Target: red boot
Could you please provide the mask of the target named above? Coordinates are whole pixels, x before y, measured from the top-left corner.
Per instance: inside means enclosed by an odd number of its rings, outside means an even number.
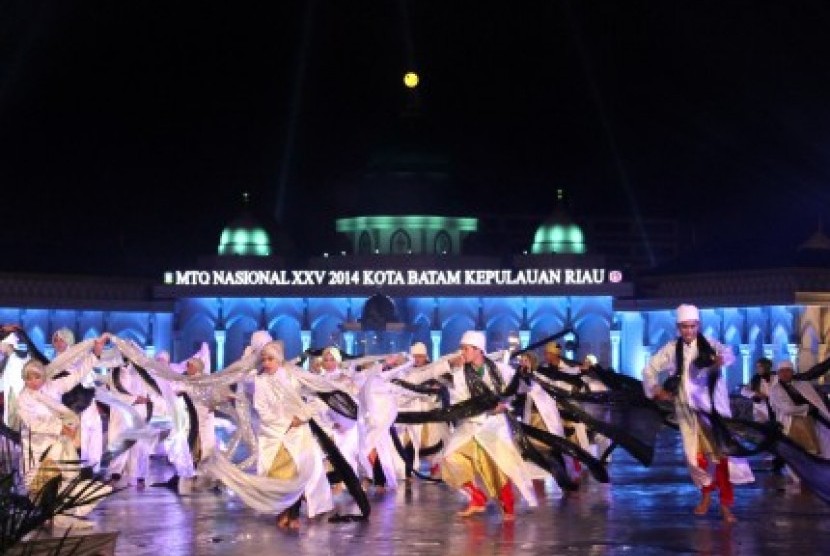
[[[515,513],[514,509],[515,503],[514,496],[512,488],[512,484],[508,481],[502,488],[499,494],[499,499],[503,515],[503,519],[506,521],[511,521],[515,519]]]
[[[471,482],[463,484],[463,490],[470,495],[470,502],[466,508],[456,514],[460,517],[468,517],[476,514],[485,512],[487,499],[486,495]]]

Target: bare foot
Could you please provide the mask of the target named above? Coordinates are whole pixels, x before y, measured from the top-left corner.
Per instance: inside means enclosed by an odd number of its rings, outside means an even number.
[[[721,506],[721,512],[723,519],[724,523],[730,524],[738,522],[736,516],[732,513],[730,508],[727,506]]]
[[[711,497],[711,493],[705,492],[707,493],[703,493],[701,500],[698,504],[694,509],[694,514],[700,516],[705,515],[708,511],[710,503]]]
[[[277,516],[276,520],[276,524],[279,529],[288,529],[291,521],[290,516],[286,510]]]
[[[486,506],[482,505],[481,506],[470,503],[464,510],[457,512],[457,516],[462,518],[469,517],[476,514],[483,513],[486,511]]]
[[[300,527],[300,521],[298,518],[294,518],[289,520],[288,525],[288,529],[294,531],[299,531]]]

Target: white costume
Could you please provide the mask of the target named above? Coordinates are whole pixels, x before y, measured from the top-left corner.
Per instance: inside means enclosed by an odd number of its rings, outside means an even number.
[[[114,458],[108,468],[110,475],[121,475],[128,485],[139,479],[143,479],[147,476],[149,469],[149,458],[152,439],[138,438],[131,447]],[[147,404],[136,404],[137,397],[149,397],[149,389],[132,365],[121,368],[118,372],[120,385],[126,393],[117,388],[110,374],[110,395],[132,408],[142,421],[147,421]],[[138,425],[131,422],[130,416],[125,415],[118,407],[111,406],[107,433],[109,449],[114,449],[125,431]],[[111,373],[116,372],[114,368]]]
[[[78,460],[78,454],[71,438],[61,435],[65,426],[76,427],[80,424],[77,415],[59,401],[61,396],[77,385],[92,368],[94,356],[88,354],[80,368],[85,370],[72,372],[67,376],[53,380],[46,380],[41,388],[35,391],[25,387],[18,398],[18,413],[22,426],[21,434],[22,462],[21,467],[24,471],[24,483],[29,493],[42,487],[43,474],[60,473],[63,488],[77,476],[78,468],[67,466],[63,462]],[[69,512],[69,516],[82,517],[88,514],[99,501],[97,501],[74,508]],[[82,527],[89,525],[66,516],[57,516],[55,520],[56,524]],[[99,483],[96,488],[89,491],[85,496],[99,496],[111,491],[111,487]],[[82,481],[76,487],[76,492],[80,493],[90,482]]]
[[[682,343],[682,382],[676,400],[677,413],[683,445],[691,478],[697,487],[709,486],[713,479],[708,471],[697,466],[699,424],[695,410],[710,414],[713,410],[713,401],[710,397],[707,384],[708,368],[698,369],[693,362],[698,356],[698,343],[696,339],[690,344]],[[653,399],[658,383],[658,376],[661,371],[667,371],[671,376],[677,373],[676,350],[676,341],[671,341],[655,353],[649,360],[643,372],[643,385],[646,396]],[[732,484],[743,484],[753,482],[754,477],[748,464],[743,458],[728,457],[729,479]],[[722,416],[732,416],[726,382],[722,378],[717,381],[714,391],[714,409]],[[707,338],[712,348],[724,358],[724,366],[731,365],[735,359],[731,349],[711,339]]]
[[[17,399],[25,385],[22,374],[22,369],[29,357],[20,358],[14,350],[19,340],[16,334],[10,333],[2,341],[4,353],[2,374],[0,378],[4,397],[3,418],[4,423],[12,429],[16,431],[19,427],[16,411]]]
[[[760,423],[768,422],[770,417],[768,405],[767,401],[769,397],[772,387],[777,383],[778,379],[777,375],[771,373],[769,382],[762,378],[759,381],[759,389],[762,394],[766,395],[767,399],[762,399],[757,402],[753,401],[753,420]],[[741,395],[751,399],[756,396],[756,392],[752,390],[748,385],[741,388]]]
[[[333,505],[331,493],[323,462],[323,454],[307,422],[313,415],[314,409],[303,402],[299,396],[300,384],[294,376],[295,371],[289,368],[281,367],[273,374],[259,374],[254,381],[254,406],[259,416],[257,474],[267,475],[274,460],[282,447],[288,452],[297,469],[305,472],[303,491],[306,497],[309,517],[332,510]],[[304,423],[297,427],[290,427],[294,416]]]
[[[808,404],[796,404],[787,392],[781,383],[777,382],[770,389],[770,403],[778,421],[782,424],[784,434],[789,434],[794,416],[807,416],[810,408]],[[788,385],[815,407],[825,419],[830,420],[830,413],[821,397],[812,384],[808,382],[792,380]],[[820,456],[826,459],[830,459],[830,429],[818,422],[815,422],[815,430],[820,450]]]
[[[448,442],[444,450],[444,458],[463,447],[473,439],[480,446],[517,488],[530,507],[537,507],[537,500],[532,488],[532,478],[525,463],[513,442],[506,416],[502,414],[489,415],[485,413],[461,420],[450,435]],[[451,374],[453,383],[451,390],[451,402],[455,404],[471,398],[465,374],[464,367],[452,369],[445,359],[429,365],[422,370],[411,373],[407,378],[416,383],[421,383],[427,380],[436,379],[445,374]],[[509,384],[515,371],[508,364],[496,363],[505,385]],[[495,391],[495,386],[488,370],[481,379],[490,389]]]

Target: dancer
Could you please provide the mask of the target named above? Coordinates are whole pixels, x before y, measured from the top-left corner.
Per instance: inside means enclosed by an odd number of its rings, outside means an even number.
[[[312,414],[307,406],[301,402],[299,395],[301,385],[294,375],[294,371],[285,366],[283,344],[278,341],[271,341],[262,348],[260,355],[260,372],[254,380],[254,406],[259,416],[257,474],[275,479],[292,480],[299,476],[299,468],[312,470],[305,482],[303,492],[308,508],[309,518],[331,510],[333,506],[331,494],[323,463],[323,454],[307,423]],[[299,498],[277,516],[277,526],[282,529],[299,529],[300,502]]]
[[[509,406],[503,400],[497,402],[513,375],[513,369],[507,365],[497,363],[485,356],[486,340],[483,332],[470,330],[463,334],[460,343],[460,353],[409,376],[409,380],[419,384],[451,372],[453,380],[452,394],[454,403],[472,400],[492,400],[492,409],[460,420],[450,436],[441,465],[442,478],[451,487],[460,489],[469,496],[469,502],[464,510],[458,512],[458,517],[467,517],[486,512],[488,498],[497,499],[505,521],[515,520],[514,484],[530,506],[534,508],[537,504],[525,463],[513,442],[506,415]]]
[[[61,396],[79,384],[92,370],[95,361],[100,355],[109,335],[105,334],[95,340],[84,342],[60,360],[63,369],[72,368],[64,377],[52,379],[45,366],[38,360],[29,360],[23,368],[25,386],[18,399],[18,414],[22,425],[21,434],[22,468],[24,472],[24,484],[31,498],[37,498],[41,490],[50,479],[56,476],[61,476],[62,490],[72,486],[72,495],[79,496],[78,505],[64,515],[54,517],[53,524],[58,527],[89,528],[92,524],[84,518],[94,507],[102,496],[112,491],[110,486],[92,481],[77,481],[79,470],[72,462],[78,462],[78,454],[74,442],[80,426],[80,419],[74,412],[61,403]],[[73,364],[80,357],[79,365]]]
[[[679,337],[665,345],[650,358],[643,372],[643,386],[646,396],[657,400],[674,402],[686,459],[692,480],[701,492],[701,499],[694,510],[694,515],[705,515],[708,511],[713,490],[719,490],[721,516],[726,523],[737,521],[731,509],[734,502],[733,484],[742,484],[755,480],[745,461],[728,457],[717,443],[708,414],[715,412],[722,416],[731,416],[727,387],[719,369],[734,362],[734,356],[731,349],[701,334],[699,310],[694,305],[683,304],[678,307],[676,319]],[[658,382],[658,373],[668,371],[671,377],[662,387]],[[710,463],[714,464],[714,470],[710,470]]]

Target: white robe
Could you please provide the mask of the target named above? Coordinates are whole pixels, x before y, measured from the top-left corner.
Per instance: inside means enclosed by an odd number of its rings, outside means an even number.
[[[764,423],[769,421],[769,412],[767,402],[768,401],[763,399],[759,402],[753,402],[753,420],[760,423]],[[773,374],[769,382],[762,379],[759,386],[760,391],[768,397],[770,393],[770,389],[777,383],[777,375]],[[741,390],[741,395],[747,398],[752,398],[757,394],[748,386],[744,386]]]
[[[1,379],[3,384],[2,388],[4,396],[3,421],[8,426],[14,430],[19,429],[19,422],[16,414],[17,398],[25,386],[25,384],[22,374],[22,369],[29,357],[22,358],[13,352],[5,356],[7,360]]]
[[[770,402],[777,419],[782,425],[784,434],[788,434],[792,424],[792,416],[806,416],[810,408],[807,404],[796,405],[781,384],[777,382],[770,389]],[[820,395],[810,382],[792,380],[789,384],[819,410],[820,414],[826,419],[830,420],[830,415]],[[817,421],[815,425],[820,447],[820,455],[826,459],[830,459],[830,430]]]
[[[63,407],[60,401],[62,395],[77,385],[92,368],[91,359],[89,366],[80,366],[86,371],[72,372],[67,376],[53,380],[47,380],[37,393],[25,387],[18,398],[18,413],[21,423],[21,451],[22,459],[21,468],[24,472],[24,484],[27,490],[31,488],[43,461],[49,459],[60,468],[62,477],[62,489],[77,476],[78,467],[62,466],[57,462],[77,460],[78,454],[71,440],[61,434],[64,425],[69,421],[79,424],[76,417],[67,407],[62,415],[38,399],[38,393],[54,401],[54,405]],[[86,516],[99,501],[81,505],[68,512],[76,516]],[[90,492],[87,496],[97,496],[111,491],[111,487],[100,485],[100,488]],[[89,483],[84,481],[76,485],[76,492],[80,493]]]
[[[697,369],[693,362],[698,355],[697,339],[690,344],[683,344],[683,367],[682,384],[675,403],[684,451],[691,478],[697,487],[709,486],[714,479],[708,471],[698,467],[697,462],[698,438],[698,421],[695,417],[694,410],[711,414],[713,401],[710,397],[707,384],[708,369]],[[668,371],[670,376],[677,373],[676,356],[676,341],[671,341],[665,345],[650,358],[643,372],[643,386],[646,396],[653,398],[654,392],[658,385],[658,376],[661,371]],[[730,456],[728,460],[730,481],[734,484],[743,484],[753,482],[754,476],[746,460]],[[721,378],[717,381],[714,393],[714,408],[721,416],[732,416],[725,379]],[[732,364],[735,359],[731,349],[711,339],[707,338],[712,348],[724,357],[724,367]]]
[[[313,403],[318,411],[317,421],[337,445],[342,455],[352,468],[356,475],[360,476],[358,463],[361,459],[360,450],[360,434],[357,420],[353,420],[338,413],[329,407],[317,397]],[[359,404],[359,387],[345,371],[339,369],[331,372],[324,371],[321,377],[350,395]]]
[[[537,500],[532,487],[532,478],[525,463],[513,442],[506,416],[502,414],[493,415],[481,414],[460,421],[450,436],[444,451],[445,457],[461,448],[471,440],[475,440],[514,484],[522,496],[531,507],[537,506]],[[418,383],[450,373],[453,380],[453,387],[451,391],[451,400],[454,404],[471,398],[463,368],[452,369],[445,360],[428,367],[422,371],[411,373],[408,378]],[[496,363],[505,385],[509,383],[515,371],[512,367],[501,363]],[[494,388],[489,372],[485,372],[483,379],[489,388]]]
[[[149,458],[152,439],[138,438],[131,447],[113,459],[109,466],[109,474],[118,474],[123,476],[129,484],[135,479],[146,478],[149,470]],[[134,403],[139,396],[149,397],[149,389],[132,366],[120,370],[119,379],[121,385],[128,393],[120,392],[114,384],[110,385],[110,395],[133,408],[142,421],[146,422],[147,414],[147,405]],[[126,415],[118,407],[111,407],[107,433],[109,449],[114,449],[125,430],[132,428],[142,423],[132,423],[130,417]]]
[[[267,474],[281,447],[285,448],[298,469],[309,471],[303,490],[306,497],[309,518],[331,510],[333,506],[331,494],[323,461],[324,455],[307,423],[314,415],[314,409],[302,402],[299,395],[300,384],[293,375],[295,371],[282,367],[271,375],[264,373],[256,376],[254,383],[254,394],[253,405],[259,416],[257,473],[262,476]],[[297,427],[290,427],[294,416],[303,423]]]

